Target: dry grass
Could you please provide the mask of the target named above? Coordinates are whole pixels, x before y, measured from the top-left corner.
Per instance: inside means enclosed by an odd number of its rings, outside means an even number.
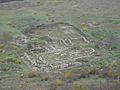
[[[93,83],[93,85],[91,84],[88,88],[88,90],[120,90],[120,81],[118,80],[108,80],[108,81],[104,83],[100,81],[98,85],[94,85]]]

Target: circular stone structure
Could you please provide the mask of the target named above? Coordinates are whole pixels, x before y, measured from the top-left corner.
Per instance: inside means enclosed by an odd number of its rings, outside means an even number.
[[[28,49],[21,57],[22,60],[31,68],[35,68],[41,72],[48,72],[58,70],[62,70],[67,69],[71,67],[76,67],[81,65],[83,64],[79,62],[78,59],[86,58],[92,56],[94,49],[87,47],[85,47],[89,42],[86,38],[84,33],[75,27],[69,24],[63,23],[56,23],[54,24],[45,24],[33,26],[30,26],[23,31],[24,35],[29,43],[29,45],[27,42],[29,48]]]

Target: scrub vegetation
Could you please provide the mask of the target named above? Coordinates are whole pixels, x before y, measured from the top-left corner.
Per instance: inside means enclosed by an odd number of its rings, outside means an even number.
[[[0,0],[0,90],[4,89],[5,90],[120,90],[120,5],[119,7],[120,1],[118,0],[71,0]]]

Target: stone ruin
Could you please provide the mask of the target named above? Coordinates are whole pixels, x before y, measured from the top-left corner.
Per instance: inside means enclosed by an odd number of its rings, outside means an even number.
[[[87,58],[92,56],[95,51],[93,48],[85,47],[89,42],[86,38],[86,37],[81,31],[77,29],[73,26],[68,24],[58,23],[56,24],[46,24],[34,26],[31,26],[29,27],[23,32],[26,37],[27,37],[27,41],[30,41],[32,46],[31,48],[22,54],[21,53],[21,58],[23,62],[27,64],[31,69],[34,68],[41,72],[49,72],[59,70],[64,70],[69,68],[81,66],[82,64],[82,62],[76,61],[83,58]],[[16,41],[17,41],[21,42],[22,40],[17,39]],[[25,40],[24,38],[23,41]],[[33,28],[30,28],[31,27]]]

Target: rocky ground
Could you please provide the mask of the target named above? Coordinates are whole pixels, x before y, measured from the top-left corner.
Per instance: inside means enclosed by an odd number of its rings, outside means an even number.
[[[49,25],[44,25],[44,29],[42,25],[40,26],[36,26],[36,28],[34,29],[32,29],[32,33],[30,33],[31,27],[30,30],[26,29],[29,31],[25,31],[25,33],[28,37],[29,39],[26,41],[31,41],[31,49],[30,47],[29,51],[25,52],[24,53],[21,57],[26,64],[30,66],[29,67],[38,69],[41,72],[48,72],[58,70],[62,70],[66,69],[70,67],[77,67],[83,64],[82,63],[82,62],[76,60],[84,58],[91,57],[95,51],[93,48],[85,48],[85,44],[86,46],[89,42],[81,32],[76,30],[76,29],[69,25],[63,24],[50,24],[52,25],[47,24]],[[20,41],[16,40],[14,43],[20,44]],[[40,44],[40,40],[44,40],[41,42]],[[24,41],[23,39],[22,41]]]

